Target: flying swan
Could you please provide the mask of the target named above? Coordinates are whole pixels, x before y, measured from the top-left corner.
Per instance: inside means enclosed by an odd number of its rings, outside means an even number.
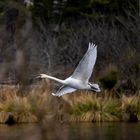
[[[59,96],[59,97],[65,94],[75,92],[73,91],[80,90],[88,90],[96,92],[100,92],[101,91],[98,84],[93,84],[89,82],[89,78],[90,78],[94,67],[97,55],[97,46],[95,44],[91,43],[89,43],[89,46],[87,51],[79,63],[77,67],[71,76],[64,80],[59,79],[45,74],[41,74],[36,78],[47,78],[58,82],[62,84],[63,84],[56,93],[52,93],[53,96]]]

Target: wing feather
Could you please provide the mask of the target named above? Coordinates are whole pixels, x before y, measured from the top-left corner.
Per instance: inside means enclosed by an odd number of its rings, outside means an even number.
[[[76,79],[84,81],[88,81],[92,74],[93,68],[96,61],[97,53],[97,46],[95,44],[91,43],[89,43],[89,46],[87,51],[79,63],[77,67],[71,77]]]
[[[71,93],[77,90],[78,89],[75,89],[65,85],[63,85],[63,87],[62,85],[56,93],[52,93],[53,96],[59,96],[59,97],[65,94],[70,93]]]

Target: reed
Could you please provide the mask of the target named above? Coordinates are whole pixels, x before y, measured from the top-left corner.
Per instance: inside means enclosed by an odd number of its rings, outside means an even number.
[[[111,97],[108,97],[106,94],[104,98],[95,94],[87,93],[81,93],[81,96],[77,98],[74,99],[74,103],[72,105],[72,113],[71,111],[72,117],[72,121],[90,121],[94,122],[111,121],[117,121],[119,120],[120,112],[120,103],[119,99]]]
[[[128,95],[130,96],[123,95],[121,99],[122,104],[121,105],[122,115],[123,113],[122,117],[122,120],[125,121],[140,121],[140,93],[138,92],[134,95]]]
[[[9,93],[8,95],[6,91],[4,96],[3,94],[3,101],[0,102],[0,122],[2,123],[6,122],[6,121],[9,117],[10,116],[12,117],[15,122],[19,123],[23,122],[21,123],[30,122],[36,122],[36,117],[32,114],[31,113],[31,107],[30,102],[29,102],[27,97],[21,97],[17,96],[16,91],[15,89],[15,91],[10,93],[8,90],[8,94]]]
[[[25,123],[38,122],[45,114],[46,116],[46,110],[47,112],[45,105],[47,101],[48,97],[48,92],[45,90],[44,89],[44,84],[40,84],[43,85],[43,86],[36,86],[32,88],[28,92],[27,96],[23,97],[19,96],[19,92],[18,87],[13,87],[11,91],[11,89],[10,86],[4,87],[4,89],[2,88],[0,96],[1,96],[0,107],[0,123],[5,123],[9,118],[10,117],[17,123]]]
[[[56,121],[63,121],[90,122],[94,122],[117,121],[140,121],[140,93],[138,92],[134,95],[130,95],[128,96],[122,93],[119,95],[123,95],[119,97],[114,96],[114,91],[105,91],[99,94],[95,94],[90,92],[83,91],[72,94],[67,94],[61,97],[55,97],[51,95],[51,91],[49,87],[45,82],[40,83],[41,86],[36,86],[32,87],[24,97],[17,95],[18,89],[15,87],[6,87],[0,88],[0,123],[5,123],[10,117],[17,123],[27,123],[34,122],[51,121],[49,120]]]

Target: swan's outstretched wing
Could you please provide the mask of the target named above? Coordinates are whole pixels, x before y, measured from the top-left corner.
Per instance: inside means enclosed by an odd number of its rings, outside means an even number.
[[[95,44],[91,43],[89,43],[89,46],[87,51],[84,56],[79,63],[77,67],[71,77],[77,79],[84,81],[88,81],[91,76],[93,69],[96,59],[97,55],[97,46]]]
[[[59,90],[55,93],[52,93],[53,96],[59,96],[59,97],[65,94],[70,93],[71,93],[77,90],[78,89],[75,89],[65,85],[64,85],[62,86],[61,86]]]

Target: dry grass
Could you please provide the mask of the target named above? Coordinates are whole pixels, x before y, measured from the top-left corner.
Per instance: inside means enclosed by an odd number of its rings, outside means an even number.
[[[74,94],[68,94],[63,96],[62,98],[54,97],[50,94],[50,90],[46,82],[39,83],[42,86],[35,86],[31,88],[26,97],[22,97],[17,94],[18,90],[16,87],[7,86],[0,89],[0,123],[4,123],[8,120],[9,116],[12,116],[16,123],[25,123],[55,120],[61,121],[65,121],[92,122],[115,121],[126,121],[133,120],[140,120],[140,98],[139,93],[129,96],[123,95],[119,98],[115,97],[113,92],[109,93],[103,92],[105,93],[96,94],[90,93],[85,91]]]
[[[126,121],[124,120],[130,120],[131,122],[131,117],[134,117],[138,119],[139,122],[140,120],[140,95],[138,94],[140,94],[138,91],[137,94],[128,96],[123,95],[122,98],[122,100],[121,109],[123,113],[122,112],[123,116],[122,114],[122,120]]]
[[[74,121],[90,121],[94,122],[109,121],[117,121],[119,120],[120,112],[120,100],[116,98],[110,97],[109,98],[106,94],[104,98],[96,95],[97,94],[87,93],[81,93],[81,96],[77,98],[75,97],[73,101],[73,104],[71,104],[72,108],[72,112],[71,113],[72,115],[71,120]]]
[[[28,95],[24,97],[18,96],[18,88],[16,87],[12,87],[12,91],[10,86],[8,86],[3,88],[2,88],[0,96],[1,96],[0,107],[0,122],[3,123],[8,119],[9,115],[11,115],[15,121],[15,122],[20,123],[37,122],[38,122],[41,117],[43,118],[44,114],[45,116],[47,112],[47,110],[45,106],[47,102],[48,96],[48,92],[41,86],[37,86],[33,88],[29,91]]]
[[[87,121],[94,122],[113,121],[140,121],[140,98],[139,94],[140,94],[138,91],[135,95],[131,95],[127,96],[123,94],[118,99],[116,96],[115,97],[113,92],[103,92],[99,95],[100,94],[96,94],[85,92],[80,92],[78,96],[78,94],[70,95],[65,95],[64,98],[70,104],[72,109],[71,112],[71,121],[76,121],[80,122]]]

